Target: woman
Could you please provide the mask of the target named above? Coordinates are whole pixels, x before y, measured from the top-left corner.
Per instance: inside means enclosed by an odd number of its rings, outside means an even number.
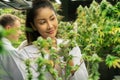
[[[26,34],[27,38],[28,46],[27,46],[20,50],[21,55],[23,56],[23,60],[29,59],[33,61],[32,65],[31,66],[31,70],[33,74],[33,80],[36,80],[38,76],[38,73],[36,72],[37,68],[35,65],[34,60],[35,59],[40,55],[36,53],[40,52],[39,51],[38,49],[35,45],[31,44],[38,39],[37,38],[41,36],[42,38],[47,39],[49,36],[52,40],[52,44],[54,44],[51,46],[58,47],[56,46],[60,43],[62,43],[62,40],[61,39],[57,39],[56,36],[58,28],[58,22],[55,11],[51,3],[47,0],[35,0],[34,2],[33,0],[33,5],[31,9],[27,10],[26,25]],[[86,80],[88,79],[88,75],[84,62],[82,63],[80,63],[81,55],[82,57],[80,50],[78,46],[74,48],[70,51],[69,55],[70,54],[73,55],[73,61],[72,61],[74,65],[79,65],[81,64],[80,68],[76,71],[75,71],[73,76],[72,76],[70,80]],[[44,80],[53,80],[52,75],[51,77],[50,73],[46,73],[46,79]],[[25,69],[25,65],[24,67],[20,65],[22,70],[24,71],[23,73],[26,77]],[[46,59],[49,59],[49,54],[47,54],[46,57]],[[57,66],[56,69],[58,69]]]

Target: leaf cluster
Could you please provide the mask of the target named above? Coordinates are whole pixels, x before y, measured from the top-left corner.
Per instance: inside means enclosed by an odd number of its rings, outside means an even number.
[[[61,38],[71,40],[70,43],[74,42],[78,42],[77,43],[79,46],[81,48],[84,59],[86,62],[87,67],[90,77],[89,79],[92,80],[98,80],[100,75],[98,71],[100,62],[105,62],[106,64],[109,68],[113,67],[115,68],[119,68],[120,65],[119,60],[118,58],[120,57],[120,38],[119,40],[120,34],[120,2],[118,1],[115,5],[111,5],[110,3],[105,0],[101,0],[103,1],[100,3],[98,3],[94,0],[93,1],[90,6],[91,7],[84,6],[86,7],[83,7],[80,5],[77,10],[77,14],[78,14],[77,18],[75,22],[60,22],[57,36]],[[109,59],[110,57],[108,56],[117,57],[119,57],[114,59]],[[94,63],[94,67],[93,65]]]
[[[119,40],[120,34],[120,7],[119,9],[120,2],[116,2],[118,3],[116,5],[112,5],[108,2],[105,0],[101,0],[103,1],[99,4],[93,0],[92,5],[91,3],[90,7],[85,7],[79,6],[77,10],[78,16],[77,21],[76,19],[77,26],[78,24],[77,31],[78,35],[76,40],[80,47],[81,47],[82,51],[82,53],[86,56],[84,56],[87,63],[88,69],[90,71],[90,75],[92,74],[91,78],[89,79],[96,77],[94,76],[98,77],[92,80],[98,80],[99,75],[97,74],[93,75],[94,71],[95,72],[98,72],[99,65],[98,64],[102,61],[106,63],[106,66],[107,64],[109,68],[113,67],[115,68],[119,68],[120,64],[119,62],[119,58],[116,58],[116,57],[120,57],[120,38]],[[96,64],[96,69],[96,71],[93,70],[93,69],[95,66],[89,65],[92,63]],[[95,53],[98,57],[92,57]],[[115,58],[116,59],[111,59],[111,57],[115,57]],[[100,58],[101,60],[98,59]]]
[[[0,26],[0,52],[2,52],[4,48],[3,49],[3,44],[2,39],[4,35],[4,31],[5,33],[4,29]]]
[[[69,79],[71,75],[71,71],[75,71],[79,68],[78,64],[77,66],[71,66],[72,64],[70,61],[72,60],[72,56],[70,54],[69,56],[69,51],[76,45],[70,44],[69,46],[68,41],[63,41],[63,43],[61,43],[61,44],[56,47],[58,48],[53,47],[52,44],[52,39],[50,38],[44,39],[41,37],[40,37],[33,43],[39,50],[40,57],[39,55],[38,58],[37,58],[35,63],[36,63],[38,67],[37,68],[37,72],[39,73],[38,78],[38,80],[45,80],[45,76],[46,72],[49,72],[52,76],[54,79],[55,80],[61,80],[66,79],[64,80],[69,80]],[[29,62],[29,66],[27,62],[26,66],[28,67],[26,68],[28,75],[28,80],[29,80],[33,79],[30,77],[32,77],[30,69],[30,64]],[[59,74],[59,70],[58,72],[56,68],[55,69],[56,65],[59,65],[62,71],[63,70],[64,70],[64,74]],[[49,56],[49,58],[46,58],[46,56]]]

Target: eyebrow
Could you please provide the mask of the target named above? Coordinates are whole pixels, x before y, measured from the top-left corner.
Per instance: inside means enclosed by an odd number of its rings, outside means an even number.
[[[49,18],[53,17],[54,15],[53,13]],[[46,20],[44,19],[37,19],[38,21],[41,20]]]
[[[54,16],[54,15],[53,13],[50,17],[50,18]]]

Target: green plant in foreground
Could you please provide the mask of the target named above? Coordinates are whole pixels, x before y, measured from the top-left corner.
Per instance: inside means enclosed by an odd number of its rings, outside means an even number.
[[[81,48],[83,54],[84,56],[85,54],[84,59],[87,63],[87,67],[89,72],[90,78],[88,79],[93,80],[98,80],[99,78],[98,70],[99,66],[99,64],[101,61],[106,63],[105,64],[110,68],[112,67],[116,68],[120,68],[120,59],[119,61],[120,53],[120,34],[120,7],[119,9],[120,2],[119,2],[115,5],[114,6],[110,4],[110,3],[105,0],[101,0],[103,1],[99,4],[97,2],[93,1],[89,8],[87,7],[85,7],[79,6],[77,11],[78,15],[78,17],[76,21],[77,25],[78,25],[77,29],[78,35],[76,39],[77,42]],[[101,58],[101,60],[95,61],[91,61],[93,57],[91,57],[95,54],[99,57],[97,58]],[[96,65],[96,69],[94,71],[93,69]],[[89,64],[94,64],[94,66],[92,65]],[[97,74],[94,74],[95,73]]]
[[[4,35],[4,30],[0,25],[0,52],[4,51],[3,50],[3,44],[2,39]]]
[[[32,73],[30,69],[30,60],[28,58],[25,62],[27,74],[27,78],[28,80],[32,80]]]
[[[120,61],[120,58],[115,56],[107,55],[106,62],[106,66],[107,64],[109,68],[112,67],[116,68],[116,67],[120,68],[120,63],[119,65]]]
[[[71,44],[67,44],[66,41],[62,43],[57,47],[59,47],[59,51],[57,48],[51,46],[52,44],[52,39],[50,38],[44,39],[41,37],[40,36],[37,40],[37,41],[34,42],[34,45],[36,45],[40,52],[39,51],[40,55],[38,58],[37,58],[35,63],[38,65],[37,70],[38,74],[39,72],[38,80],[45,80],[45,76],[46,72],[49,72],[52,76],[54,79],[55,80],[69,80],[69,79],[71,75],[71,71],[76,71],[79,67],[78,65],[74,66],[71,66],[70,60],[71,62],[72,57],[73,56],[69,55],[69,51],[76,45],[73,45],[73,43]],[[27,67],[26,71],[27,69],[28,75],[28,80],[31,80],[32,78],[31,73],[29,67],[30,69],[29,65],[30,66],[30,62],[28,66],[28,64],[26,64]],[[64,70],[64,74],[59,74],[59,72],[60,71],[56,70],[55,66],[57,65],[62,69],[60,70]],[[49,54],[49,59],[47,59],[45,58],[47,54],[48,56]],[[61,57],[63,57],[63,59],[61,62]]]

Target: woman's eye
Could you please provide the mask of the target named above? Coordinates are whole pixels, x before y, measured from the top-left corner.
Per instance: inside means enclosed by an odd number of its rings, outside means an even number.
[[[56,18],[54,17],[50,19],[52,21]]]
[[[44,24],[46,22],[44,21],[40,21],[39,24]]]

